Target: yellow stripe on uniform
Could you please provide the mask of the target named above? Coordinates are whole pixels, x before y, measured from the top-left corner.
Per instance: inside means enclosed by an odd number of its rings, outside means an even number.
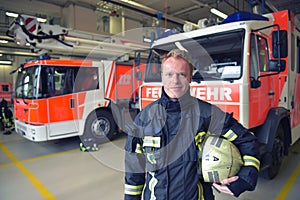
[[[224,137],[231,142],[233,141],[238,137],[237,134],[233,133],[235,132],[233,131],[231,129],[227,131],[223,136]]]
[[[143,190],[144,185],[138,185],[134,186],[136,185],[131,185],[125,184],[125,189],[124,193],[128,195],[141,195]]]
[[[18,168],[28,179],[39,192],[45,199],[50,200],[56,200],[55,196],[51,194],[48,190],[33,174],[24,166],[22,164],[7,148],[5,145],[0,142],[0,147],[4,152],[12,161]]]
[[[142,147],[138,142],[136,146],[135,152],[139,154],[143,154],[144,153],[144,149]]]
[[[244,166],[251,166],[255,167],[259,172],[260,166],[260,161],[256,158],[252,156],[246,155],[244,155],[243,158],[244,162]]]
[[[202,142],[205,137],[206,133],[206,132],[203,131],[198,133],[197,134],[195,137],[195,141],[197,146]]]

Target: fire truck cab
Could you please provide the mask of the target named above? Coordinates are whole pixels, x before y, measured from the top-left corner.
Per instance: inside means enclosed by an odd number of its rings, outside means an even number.
[[[124,124],[138,113],[137,98],[137,89],[142,82],[134,75],[141,73],[145,67],[142,64],[138,66],[133,62],[98,61],[86,60],[58,60],[44,59],[29,62],[20,67],[17,72],[17,79],[15,85],[14,114],[15,118],[15,129],[18,134],[32,141],[37,142],[58,139],[75,136],[80,136],[84,139],[92,139],[96,142],[99,143],[110,140],[115,132],[123,130]]]
[[[188,51],[193,58],[194,66],[193,79],[191,85],[191,93],[196,97],[216,105],[225,111],[233,114],[238,121],[253,132],[257,136],[260,143],[261,161],[261,173],[265,178],[272,179],[278,174],[283,157],[288,151],[289,146],[298,140],[300,136],[300,68],[299,60],[300,50],[300,41],[299,22],[292,12],[286,10],[263,15],[241,12],[232,14],[220,24],[193,30],[189,32],[170,34],[153,42],[146,68],[144,82],[140,89],[140,105],[142,109],[160,96],[162,83],[160,73],[161,69],[161,56],[172,49],[177,48]]]

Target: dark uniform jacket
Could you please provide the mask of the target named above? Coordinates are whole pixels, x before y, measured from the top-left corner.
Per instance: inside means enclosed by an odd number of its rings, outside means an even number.
[[[134,200],[141,199],[142,193],[144,196],[144,200],[156,199],[157,200],[179,200],[214,199],[213,193],[211,187],[211,183],[204,183],[201,177],[199,170],[198,154],[201,154],[201,145],[207,133],[220,135],[225,138],[233,142],[239,149],[244,159],[244,165],[238,174],[239,179],[228,186],[233,193],[237,196],[245,190],[254,190],[257,181],[259,165],[256,137],[236,121],[231,114],[225,113],[215,106],[190,96],[189,92],[176,101],[170,99],[163,90],[161,98],[148,106],[138,114],[133,125],[127,125],[127,130],[128,136],[125,147],[126,152],[125,159],[126,174],[125,175],[125,200]]]

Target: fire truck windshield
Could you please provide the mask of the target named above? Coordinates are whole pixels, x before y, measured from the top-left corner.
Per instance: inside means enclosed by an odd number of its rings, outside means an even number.
[[[98,89],[99,85],[98,68],[94,67],[66,66],[55,66],[42,65],[38,65],[20,69],[18,72],[17,78],[15,86],[15,98],[32,99],[36,99],[45,98],[63,95],[70,94],[75,92],[79,92]]]
[[[25,69],[19,69],[17,76],[15,87],[15,98],[19,98],[32,99],[37,97],[38,96],[37,92],[38,92],[37,84],[37,80],[39,76],[39,68],[36,66],[32,66],[34,67],[23,68]]]
[[[153,47],[149,56],[144,81],[147,82],[161,82],[161,57],[172,49],[177,48],[188,51],[192,58],[194,66],[193,81],[202,82],[200,81],[225,80],[235,80],[240,78],[242,74],[242,64],[244,45],[245,31],[243,28],[238,30],[230,31],[197,37],[193,38],[181,39],[175,42]]]

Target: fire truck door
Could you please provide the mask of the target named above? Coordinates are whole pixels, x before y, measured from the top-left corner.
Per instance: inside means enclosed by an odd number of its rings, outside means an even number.
[[[69,134],[78,132],[78,124],[77,109],[76,102],[77,102],[76,98],[77,94],[69,94],[71,95],[67,95],[50,98],[48,99],[49,111],[49,136],[58,136],[64,134]]]
[[[54,77],[53,83],[54,81],[54,96],[49,98],[48,99],[49,123],[48,128],[50,137],[69,134],[75,134],[78,130],[78,105],[77,107],[78,99],[78,94],[72,92],[72,91],[76,69],[67,67],[63,67],[59,69],[56,67]]]
[[[276,77],[271,75],[271,74],[275,72],[268,72],[268,55],[267,40],[263,37],[259,35],[252,34],[251,41],[250,56],[249,54],[250,60],[250,78],[251,85],[250,83],[249,100],[249,127],[253,127],[262,124],[265,120],[269,110],[275,105],[275,96],[278,95],[278,90],[276,90]]]
[[[300,129],[300,88],[299,90],[300,84],[300,56],[299,58],[300,52],[300,40],[299,38],[293,43],[292,41],[292,47],[291,58],[289,62],[291,62],[289,69],[288,76],[288,107],[291,112],[291,123],[292,129],[293,129],[298,126],[298,132]],[[292,138],[293,141],[296,140],[296,135],[297,134],[292,134],[294,138]]]

